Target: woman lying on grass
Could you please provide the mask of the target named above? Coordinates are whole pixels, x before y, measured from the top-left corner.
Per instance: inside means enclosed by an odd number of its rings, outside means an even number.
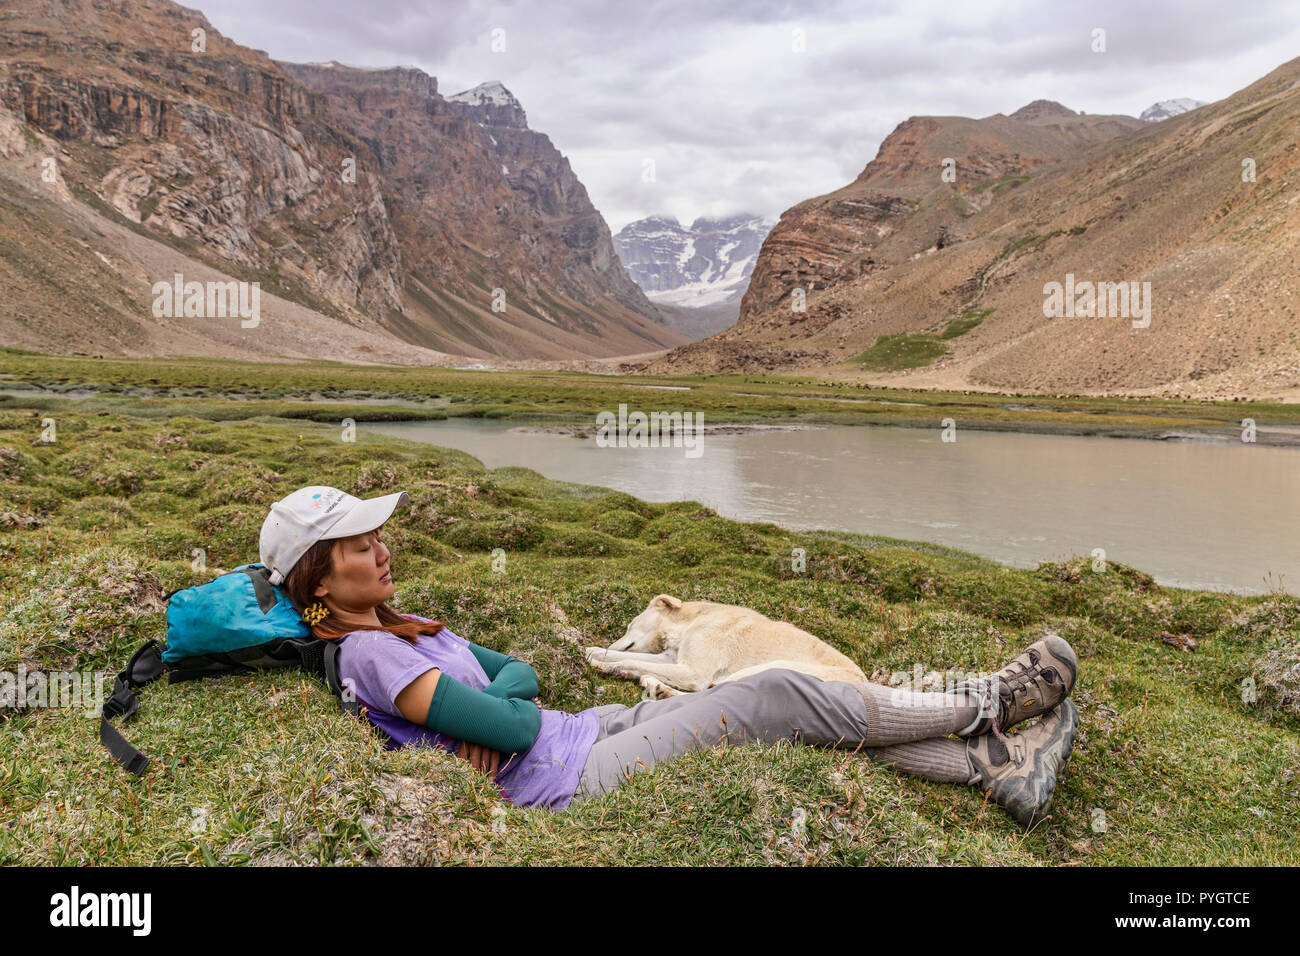
[[[1033,644],[994,677],[965,682],[948,693],[916,693],[875,684],[825,681],[789,669],[771,669],[701,691],[632,705],[608,704],[572,714],[541,707],[536,673],[528,664],[469,642],[439,622],[395,611],[386,603],[395,593],[388,550],[380,528],[409,497],[403,493],[362,500],[330,487],[306,487],[273,504],[260,535],[261,560],[320,638],[340,641],[339,675],[394,747],[432,745],[455,753],[492,778],[512,804],[558,809],[614,790],[629,776],[691,750],[747,741],[769,744],[782,739],[852,750],[928,780],[978,786],[1026,826],[1043,818],[1069,761],[1078,722],[1076,707],[1067,697],[1077,677],[1077,658],[1066,640],[1052,634]],[[1042,719],[1023,732],[1006,735],[1004,729],[1041,713]]]

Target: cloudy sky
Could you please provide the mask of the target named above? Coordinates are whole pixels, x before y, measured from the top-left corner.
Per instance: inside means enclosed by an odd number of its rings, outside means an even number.
[[[1244,87],[1300,53],[1300,5],[1294,0],[1142,0],[941,0],[832,0],[790,3],[773,0],[658,0],[495,3],[477,0],[185,0],[203,11],[222,34],[290,61],[336,61],[357,66],[416,65],[437,78],[440,93],[453,94],[488,80],[500,80],[522,102],[531,128],[546,133],[571,164],[613,231],[647,214],[668,213],[687,225],[696,217],[751,212],[774,218],[798,201],[838,188],[855,178],[893,127],[912,114],[983,116],[1011,112],[1035,98],[1055,99],[1078,111],[1135,115],[1156,100],[1185,96],[1211,102]],[[1096,28],[1105,29],[1105,52],[1092,51]]]

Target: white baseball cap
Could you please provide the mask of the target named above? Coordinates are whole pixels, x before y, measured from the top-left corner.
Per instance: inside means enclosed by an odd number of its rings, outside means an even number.
[[[339,539],[371,531],[384,524],[396,508],[409,500],[409,494],[402,492],[364,500],[329,486],[310,486],[299,489],[273,504],[261,530],[259,545],[261,563],[269,570],[271,584],[280,585],[298,560],[319,540]]]

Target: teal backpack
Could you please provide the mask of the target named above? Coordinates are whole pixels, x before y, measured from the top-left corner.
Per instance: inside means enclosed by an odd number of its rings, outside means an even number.
[[[166,673],[169,683],[270,668],[299,667],[322,681],[338,699],[343,711],[361,716],[361,705],[342,693],[337,666],[338,643],[315,638],[286,595],[271,583],[265,566],[248,563],[199,586],[172,591],[165,597],[167,628],[165,649],[152,639],[138,649],[115,681],[112,694],[104,703],[99,738],[112,756],[132,774],[142,776],[151,761],[125,739],[110,722],[111,716],[129,720],[139,709],[135,691]]]

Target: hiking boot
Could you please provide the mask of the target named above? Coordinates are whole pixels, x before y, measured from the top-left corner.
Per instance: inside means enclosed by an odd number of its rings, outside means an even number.
[[[1012,814],[1020,824],[1027,827],[1044,818],[1049,811],[1055,787],[1064,774],[1070,758],[1078,725],[1077,706],[1065,698],[1057,707],[1049,712],[1035,725],[1022,732],[1015,732],[1003,738],[993,734],[971,737],[967,742],[967,757],[972,773],[969,784],[976,785]]]
[[[1068,642],[1057,634],[1049,634],[1029,646],[1006,667],[995,675],[958,683],[949,693],[969,695],[978,702],[979,712],[972,724],[957,733],[961,736],[983,735],[991,731],[1005,743],[1006,739],[1002,731],[1022,721],[1047,712],[1067,698],[1077,678],[1077,657]]]

